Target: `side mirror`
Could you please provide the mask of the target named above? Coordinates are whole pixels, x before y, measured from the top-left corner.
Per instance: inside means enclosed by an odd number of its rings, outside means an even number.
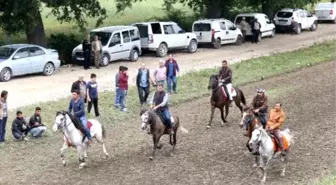
[[[178,31],[179,35],[181,33],[185,33],[185,31],[183,30]]]
[[[19,59],[22,58],[18,55],[16,55],[12,58],[15,59]]]
[[[234,26],[230,27],[230,30],[234,30],[238,29]]]

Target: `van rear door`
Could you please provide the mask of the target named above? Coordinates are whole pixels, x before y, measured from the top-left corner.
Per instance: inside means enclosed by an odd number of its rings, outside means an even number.
[[[192,31],[196,34],[198,42],[201,43],[211,43],[212,41],[212,36],[211,23],[197,22],[193,24],[193,28]]]
[[[149,36],[148,29],[149,31],[148,24],[140,24],[142,23],[137,24],[139,23],[135,24],[132,26],[136,26],[138,29],[140,33],[140,39],[141,47],[144,48],[148,48],[149,42]]]

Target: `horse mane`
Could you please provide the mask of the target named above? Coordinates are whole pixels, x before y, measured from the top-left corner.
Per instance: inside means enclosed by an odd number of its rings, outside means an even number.
[[[61,115],[59,114],[66,115],[70,118],[71,121],[77,129],[81,129],[82,124],[81,123],[79,119],[78,119],[69,112],[67,111],[57,111],[56,114],[56,116]]]

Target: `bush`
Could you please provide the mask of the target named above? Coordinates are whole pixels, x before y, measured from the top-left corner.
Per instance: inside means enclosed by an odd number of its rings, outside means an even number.
[[[72,51],[80,42],[81,44],[81,39],[77,36],[73,34],[55,33],[57,34],[51,34],[49,38],[48,39],[48,47],[55,49],[58,51],[59,55],[62,65],[67,64],[72,64]]]

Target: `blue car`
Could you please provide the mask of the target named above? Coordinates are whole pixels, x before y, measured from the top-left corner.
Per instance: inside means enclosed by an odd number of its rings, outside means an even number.
[[[52,75],[60,66],[61,62],[59,59],[59,55],[57,51],[53,49],[48,49],[37,45],[25,44],[14,44],[10,45],[0,46],[0,81],[4,82],[9,81],[12,77],[24,75],[28,74],[41,73],[46,76]]]

